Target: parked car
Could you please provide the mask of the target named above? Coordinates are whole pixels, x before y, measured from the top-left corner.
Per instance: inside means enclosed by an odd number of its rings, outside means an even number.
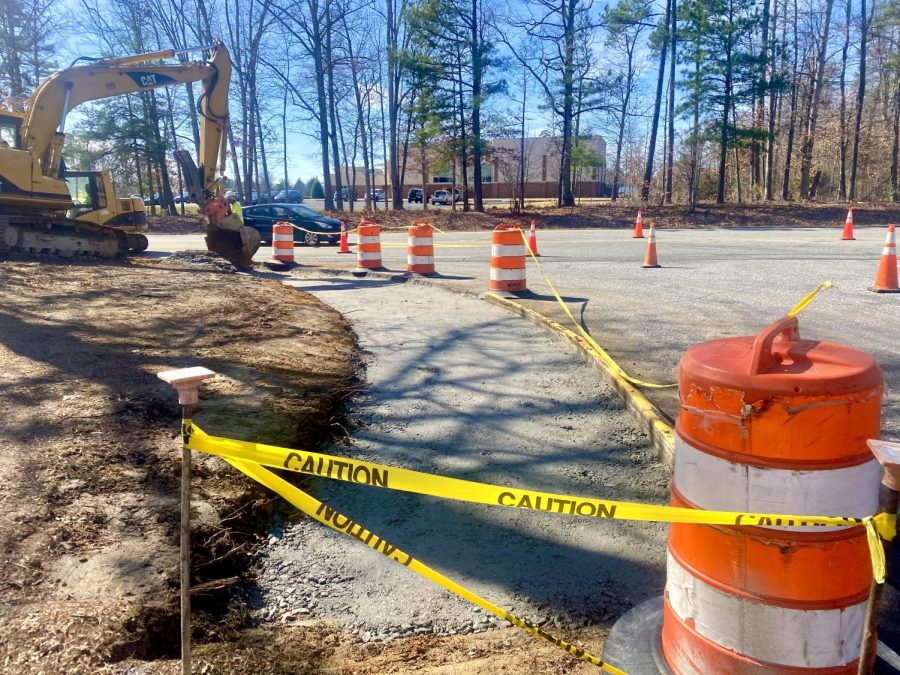
[[[385,201],[385,193],[384,189],[373,188],[370,194],[371,200],[376,202]]]
[[[341,187],[341,197],[343,202],[356,201],[359,197],[354,190],[352,193],[348,187]],[[336,190],[333,195],[334,202],[338,202],[338,193]]]
[[[254,191],[251,194],[251,205],[264,204],[270,202],[270,197],[268,193],[258,193]]]
[[[160,195],[155,193],[152,198],[148,196],[143,199],[145,206],[157,206],[161,204]]]
[[[303,203],[303,198],[299,191],[295,190],[282,190],[276,194],[273,201],[276,203]]]
[[[409,190],[408,195],[408,203],[423,203],[423,190],[419,188],[414,188]]]
[[[452,202],[458,202],[461,198],[461,193],[459,189],[454,190],[451,203],[451,192],[448,190],[439,190],[432,194],[431,198],[429,199],[429,203],[433,205],[439,204],[446,205],[451,205]]]
[[[262,204],[255,206],[248,206],[243,209],[244,225],[257,229],[263,242],[271,244],[272,226],[278,222],[289,222],[304,229],[294,229],[294,242],[316,247],[322,243],[333,245],[338,243],[340,235],[340,221],[323,215],[305,206],[293,204]]]
[[[191,197],[188,192],[184,192],[182,195],[174,197],[174,203],[176,204],[187,203],[191,203]]]

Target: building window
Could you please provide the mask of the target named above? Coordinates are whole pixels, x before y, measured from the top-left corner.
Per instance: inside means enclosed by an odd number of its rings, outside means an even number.
[[[594,165],[591,169],[591,180],[594,181],[598,181],[599,179],[599,167]]]
[[[482,174],[482,183],[489,183],[494,182],[494,169],[493,165],[489,163],[484,163],[481,168]]]
[[[449,167],[440,167],[435,169],[435,171],[432,175],[432,183],[452,183],[452,176]]]

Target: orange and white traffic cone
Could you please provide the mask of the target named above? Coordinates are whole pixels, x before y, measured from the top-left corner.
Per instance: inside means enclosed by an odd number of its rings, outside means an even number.
[[[341,219],[340,242],[338,253],[341,254],[351,254],[352,252],[349,247],[347,228],[346,221],[343,219]]]
[[[638,211],[637,218],[635,224],[633,238],[644,238],[643,229],[643,225],[642,212],[640,208]]]
[[[655,223],[651,221],[649,236],[647,239],[647,246],[644,259],[643,268],[659,268],[662,266],[658,263],[656,247],[655,228]]]
[[[534,257],[539,257],[536,235],[536,221],[532,219],[530,225],[530,234],[528,244],[530,250]]]
[[[855,240],[853,229],[853,210],[851,206],[848,211],[842,236],[841,240]]]
[[[895,293],[900,292],[900,286],[898,286],[898,275],[895,225],[890,223],[883,249],[875,283],[869,290],[880,293]]]

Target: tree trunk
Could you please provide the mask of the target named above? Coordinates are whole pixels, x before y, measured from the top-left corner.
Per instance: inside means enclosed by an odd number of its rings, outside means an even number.
[[[845,38],[842,50],[841,68],[839,82],[840,96],[839,119],[839,161],[840,165],[839,192],[839,201],[846,201],[847,195],[846,165],[848,140],[847,135],[846,102],[846,74],[848,53],[849,49],[852,0],[846,0],[845,7]]]
[[[663,84],[665,77],[665,68],[668,49],[670,15],[673,0],[667,0],[666,11],[664,23],[665,27],[663,42],[661,47],[653,116],[650,131],[650,139],[646,164],[641,191],[641,199],[644,204],[649,203],[651,181],[653,174],[654,157],[655,153],[659,119],[662,99]]]
[[[828,54],[828,41],[830,29],[831,16],[834,0],[825,0],[825,9],[823,19],[823,32],[817,58],[817,68],[808,123],[802,148],[801,161],[800,195],[802,199],[810,199],[810,194],[809,184],[814,148],[819,107],[824,81],[825,64]]]
[[[734,167],[735,175],[736,197],[738,204],[743,204],[743,199],[741,173],[740,158],[738,145],[736,143],[734,147]],[[732,101],[732,119],[736,121],[736,112],[733,100]],[[752,171],[752,157],[751,159],[751,173]]]
[[[288,90],[285,86],[283,95],[282,120],[282,140],[283,162],[283,178],[285,192],[290,188],[288,173],[288,158],[287,135],[287,112]]]
[[[665,204],[672,204],[675,136],[674,128],[675,116],[675,85],[677,34],[677,0],[671,0],[670,23],[670,38],[671,48],[669,82],[668,121],[668,138],[667,161],[665,193]]]
[[[388,93],[388,114],[389,130],[388,134],[390,159],[390,169],[392,193],[392,205],[395,210],[403,209],[402,194],[402,184],[398,159],[398,125],[399,97],[397,77],[399,66],[397,61],[398,31],[394,14],[394,0],[385,0],[386,6],[386,33]]]
[[[891,198],[894,203],[900,201],[900,181],[898,181],[898,164],[900,164],[900,80],[894,84],[893,107],[892,134],[892,161],[890,173],[891,191]]]
[[[559,170],[560,190],[557,203],[561,206],[574,206],[571,175],[572,132],[574,105],[574,57],[575,23],[576,7],[579,0],[564,0],[563,4],[565,11],[563,78],[563,106],[562,147]]]
[[[794,0],[793,5],[794,10],[793,33],[793,45],[791,87],[791,100],[788,133],[786,148],[784,170],[782,185],[782,199],[786,201],[790,198],[790,179],[793,148],[796,129],[796,115],[799,90],[798,75],[798,54],[799,50],[798,27],[799,14],[797,0]]]
[[[343,211],[343,187],[340,168],[340,155],[337,135],[338,131],[337,126],[336,96],[334,84],[334,71],[335,67],[332,50],[332,5],[331,0],[326,0],[326,11],[324,51],[323,59],[327,66],[326,70],[327,86],[328,110],[332,153],[335,181],[334,185],[336,194],[336,206],[339,211]],[[348,200],[352,202],[354,195],[350,195],[348,189]]]
[[[527,70],[523,69],[522,111],[521,118],[519,153],[519,167],[518,178],[519,188],[517,206],[518,211],[524,210],[525,188],[526,179],[525,172],[526,167],[525,158],[526,109],[527,93]]]
[[[769,98],[768,113],[768,129],[766,146],[765,201],[772,201],[774,197],[773,187],[774,181],[774,172],[776,116],[778,115],[778,103],[779,97],[773,85],[775,79],[776,57],[776,48],[777,38],[776,34],[778,13],[778,2],[776,0],[773,6],[771,31],[772,37],[768,68],[769,72],[768,81],[768,94]]]
[[[754,121],[754,130],[761,132],[765,118],[765,93],[772,86],[767,76],[769,62],[769,41],[770,19],[771,13],[770,8],[771,0],[764,0],[762,19],[762,31],[760,51],[761,59],[761,85],[758,89],[756,111]],[[754,137],[753,143],[752,172],[752,183],[753,187],[751,199],[757,201],[759,193],[759,186],[763,183],[762,170],[762,145],[758,137]]]
[[[345,44],[349,61],[349,67],[353,88],[357,119],[356,129],[358,133],[363,159],[364,181],[365,198],[364,202],[366,211],[373,210],[372,197],[373,185],[370,173],[369,141],[366,122],[367,120],[363,104],[363,96],[360,85],[359,76],[359,63],[358,54],[354,53],[353,33],[349,29],[346,19],[346,12],[342,16],[342,24],[344,32]],[[355,158],[354,160],[354,190],[355,188]]]
[[[861,23],[859,79],[857,93],[857,105],[854,132],[854,142],[851,163],[849,199],[852,201],[857,199],[857,174],[860,139],[861,123],[864,105],[866,82],[866,66],[869,19],[867,15],[867,5],[866,0],[861,0]]]
[[[268,169],[266,149],[261,118],[260,107],[254,94],[254,106],[256,122],[258,130],[260,160],[262,165],[263,181],[268,198],[267,200],[270,204],[274,195],[271,186],[271,181]]]
[[[192,83],[185,83],[188,100],[189,112],[189,117],[191,125],[192,135],[194,141],[195,155],[199,162],[200,146],[200,139],[195,98]]]
[[[732,106],[732,59],[730,47],[726,49],[724,64],[725,69],[724,74],[723,102],[722,123],[720,137],[720,153],[716,203],[725,203],[725,187],[728,141],[728,127],[729,113]]]
[[[458,71],[459,82],[458,91],[460,126],[460,155],[462,178],[462,185],[463,211],[468,213],[469,209],[468,184],[468,161],[467,140],[465,120],[465,116],[466,108],[464,100],[463,83],[462,60],[460,57],[456,62],[459,64]],[[455,192],[451,194],[451,202],[455,205]]]
[[[310,0],[309,6],[311,11],[314,71],[316,80],[317,102],[323,178],[324,200],[324,207],[326,211],[334,210],[335,206],[333,198],[330,165],[328,154],[329,146],[328,115],[325,86],[325,68],[322,50],[322,32],[319,19],[318,6],[318,0]]]
[[[474,196],[474,211],[483,213],[482,158],[481,119],[483,63],[481,39],[479,33],[481,23],[478,0],[471,0],[471,52],[472,74],[472,145]]]
[[[166,159],[166,145],[160,132],[160,121],[157,106],[155,91],[149,91],[148,104],[150,114],[149,119],[154,141],[155,159],[159,167],[160,173],[161,192],[160,197],[161,205],[169,215],[176,215],[176,211],[170,181]]]
[[[238,164],[238,156],[236,148],[236,143],[230,119],[226,124],[229,143],[231,148],[231,157],[236,189],[238,194],[245,205],[249,203],[250,195],[245,192],[244,188],[244,184],[241,179],[241,175]]]

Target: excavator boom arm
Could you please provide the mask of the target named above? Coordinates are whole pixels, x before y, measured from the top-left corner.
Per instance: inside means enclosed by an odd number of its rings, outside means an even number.
[[[213,52],[207,61],[186,61],[187,52],[168,50],[148,54],[104,60],[84,65],[75,65],[54,74],[41,83],[32,96],[27,109],[21,135],[23,148],[31,150],[41,164],[42,173],[49,176],[59,174],[58,160],[54,156],[54,141],[64,133],[66,117],[70,111],[85,102],[177,84],[203,81],[203,90],[199,101],[200,121],[200,139],[199,174],[204,192],[213,194],[218,191],[216,169],[219,164],[228,115],[228,91],[231,73],[230,57],[224,44],[219,43],[203,50]],[[162,64],[157,61],[177,57],[184,60],[178,64]],[[219,166],[220,174],[225,166]]]

